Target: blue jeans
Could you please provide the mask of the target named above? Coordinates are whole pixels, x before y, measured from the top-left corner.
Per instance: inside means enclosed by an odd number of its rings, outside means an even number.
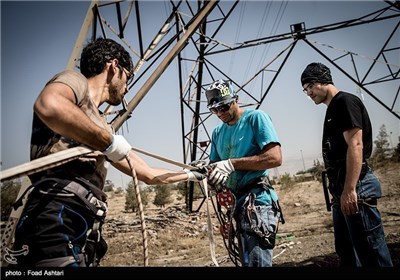
[[[359,201],[358,205],[360,213],[352,215],[344,215],[340,208],[340,198],[343,188],[343,180],[338,180],[334,185],[330,183],[330,188],[333,199],[332,211],[333,217],[335,245],[335,249],[341,260],[341,266],[362,267],[391,267],[393,266],[390,254],[385,240],[385,236],[380,213],[376,205],[371,205],[360,202],[366,199],[375,198],[377,199],[381,197],[381,186],[379,180],[369,167],[366,176],[357,182],[356,190]]]
[[[256,205],[254,209],[253,215],[249,216],[246,207],[242,207],[239,214],[239,218],[238,222],[239,226],[239,246],[242,265],[246,267],[272,267],[272,262],[273,250],[268,248],[262,241],[260,237],[253,232],[252,225],[255,226],[263,227],[269,231],[275,233],[277,230],[280,214],[280,212],[274,209],[272,205]]]

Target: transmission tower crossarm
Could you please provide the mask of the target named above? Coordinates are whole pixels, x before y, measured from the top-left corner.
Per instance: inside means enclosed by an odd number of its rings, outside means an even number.
[[[98,4],[98,0],[92,0],[88,8],[85,18],[78,36],[76,41],[71,55],[67,65],[67,69],[73,70],[75,66],[81,52],[83,44],[87,36],[90,27],[93,21],[94,14],[93,11],[94,6]]]
[[[123,114],[118,116],[115,120],[112,125],[116,131],[120,128],[125,120],[128,119],[131,113],[136,107],[140,102],[173,60],[182,50],[186,46],[189,39],[192,36],[203,21],[211,12],[218,3],[220,1],[208,1],[202,8],[198,13],[188,25],[186,31],[177,43],[167,55],[157,68],[139,90],[128,104],[126,110]]]

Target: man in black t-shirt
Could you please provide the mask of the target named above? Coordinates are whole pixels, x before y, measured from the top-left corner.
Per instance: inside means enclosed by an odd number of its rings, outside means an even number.
[[[389,267],[393,266],[390,254],[386,242],[380,213],[377,208],[377,201],[382,195],[380,182],[366,161],[372,153],[372,129],[370,120],[365,106],[357,96],[337,89],[332,80],[330,69],[321,63],[311,63],[306,67],[301,76],[301,83],[304,91],[317,105],[323,103],[327,106],[324,123],[322,145],[323,158],[329,182],[329,191],[332,196],[332,208],[334,228],[335,248],[340,258],[342,266],[365,267]]]

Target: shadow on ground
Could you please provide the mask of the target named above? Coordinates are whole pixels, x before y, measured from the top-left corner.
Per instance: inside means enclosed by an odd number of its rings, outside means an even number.
[[[301,262],[288,262],[277,265],[274,267],[325,267],[329,268],[335,267],[339,267],[339,260],[336,254],[334,253],[328,255],[316,256]],[[389,243],[388,246],[391,254],[394,267],[400,267],[400,243]]]

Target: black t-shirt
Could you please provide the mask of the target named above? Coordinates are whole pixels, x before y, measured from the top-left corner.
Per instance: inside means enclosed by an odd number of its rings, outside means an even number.
[[[347,147],[343,134],[344,131],[357,127],[363,130],[363,162],[370,157],[372,152],[372,129],[370,120],[366,109],[360,98],[352,94],[341,91],[334,96],[327,109],[324,122],[322,145],[323,158],[326,168],[331,167],[345,166]]]

